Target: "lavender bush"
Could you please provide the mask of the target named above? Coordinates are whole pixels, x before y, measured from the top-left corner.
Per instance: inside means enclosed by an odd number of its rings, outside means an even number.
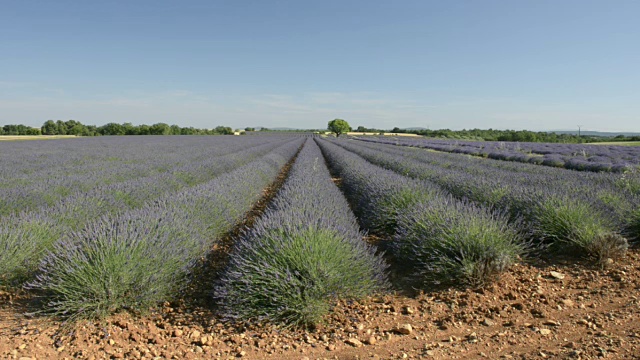
[[[228,318],[247,321],[267,321],[285,326],[314,327],[330,309],[336,298],[359,298],[386,287],[385,272],[386,265],[364,241],[354,216],[339,189],[333,184],[318,147],[312,140],[308,140],[292,168],[286,182],[257,224],[239,239],[234,247],[230,261],[220,281],[215,295],[219,302],[222,314]]]
[[[538,200],[532,208],[529,218],[533,232],[539,239],[550,240],[555,243],[563,243],[580,250],[600,261],[610,258],[622,257],[628,248],[627,240],[619,234],[610,230],[610,224],[607,223],[606,218],[594,216],[593,212],[587,204],[564,197],[546,197]]]
[[[446,198],[439,201],[421,202],[399,215],[397,229],[392,246],[396,257],[405,261],[411,267],[412,275],[418,282],[466,283],[476,287],[480,287],[493,280],[512,265],[526,251],[526,246],[517,230],[509,224],[506,217],[496,214],[474,205]]]
[[[209,158],[203,158],[200,162],[185,164],[171,169],[169,162],[165,171],[156,175],[97,187],[91,191],[74,193],[59,200],[54,205],[42,207],[33,211],[24,212],[19,216],[7,216],[0,219],[7,231],[22,231],[21,229],[31,223],[31,219],[49,218],[48,233],[52,233],[59,237],[63,233],[81,229],[88,223],[104,215],[115,216],[143,207],[165,197],[183,196],[188,195],[198,199],[197,191],[203,190],[196,185],[206,183],[216,177],[229,172],[269,152],[300,141],[290,137],[265,143],[258,141],[258,145],[230,154]],[[24,267],[19,273],[30,273],[31,264],[37,264],[43,253],[53,242],[50,236],[37,236],[33,235],[23,239],[24,249],[20,251],[24,258],[22,263]],[[0,262],[0,277],[6,278],[13,277],[10,272],[1,271],[5,268]],[[27,251],[26,248],[36,248],[40,251]],[[189,181],[184,180],[188,175]],[[0,261],[9,261],[4,258]],[[194,149],[189,147],[192,153]]]
[[[368,146],[362,146],[354,142],[342,141],[336,143],[348,150],[352,151],[381,166],[415,178],[433,181],[458,199],[468,199],[484,206],[510,214],[511,220],[517,222],[522,219],[532,238],[538,242],[555,241],[581,249],[585,255],[593,255],[601,261],[604,256],[621,255],[626,247],[626,240],[615,230],[616,225],[626,221],[628,209],[634,208],[630,203],[637,200],[630,199],[619,211],[612,210],[601,198],[590,198],[590,192],[597,188],[593,182],[576,179],[575,183],[567,182],[563,175],[570,173],[563,169],[563,174],[550,174],[542,178],[525,169],[519,172],[503,171],[502,167],[492,167],[488,160],[457,162],[450,159],[454,155],[435,153],[422,153],[422,159],[413,159],[413,152],[404,154]],[[603,185],[609,184],[607,191],[620,192],[609,182],[601,181]],[[604,195],[605,191],[601,189],[600,194]]]
[[[37,261],[42,255],[61,235],[53,222],[49,219],[45,217],[35,217],[24,215],[22,216],[14,216],[0,221],[0,285],[5,286],[16,286],[32,276],[38,265]]]
[[[640,164],[640,147],[634,147],[610,145],[593,145],[549,143],[512,143],[484,141],[480,142],[453,140],[441,140],[421,138],[403,138],[375,137],[354,137],[361,141],[425,148],[439,151],[478,156],[499,160],[525,162],[555,167],[563,167],[576,170],[588,171],[621,172],[631,168],[638,168]]]
[[[107,216],[91,222],[81,230],[70,232],[57,242],[41,262],[36,280],[29,284],[29,288],[41,291],[48,299],[48,312],[73,319],[101,317],[119,310],[143,311],[157,302],[171,300],[185,283],[187,275],[198,259],[206,254],[207,250],[221,234],[231,229],[261,196],[263,188],[275,179],[280,169],[295,154],[301,143],[301,139],[288,142],[261,158],[209,182],[177,193],[172,193],[139,209],[130,211],[118,216]]]
[[[56,244],[40,265],[40,274],[28,287],[43,291],[50,299],[46,311],[70,318],[99,318],[123,309],[144,310],[175,293],[177,284],[188,270],[198,250],[202,250],[204,241],[186,225],[192,225],[189,219],[174,212],[168,212],[160,221],[158,212],[150,212],[116,218],[103,218],[76,232],[71,232]]]
[[[260,137],[248,141],[244,137],[233,143],[221,137],[209,137],[189,139],[179,137],[160,142],[154,136],[149,139],[129,139],[123,142],[122,138],[96,139],[73,139],[73,144],[63,146],[56,142],[47,142],[39,148],[28,147],[24,149],[19,146],[7,148],[7,153],[0,152],[0,186],[2,193],[0,200],[0,216],[51,206],[68,197],[89,194],[100,196],[122,189],[126,191],[139,183],[167,183],[166,188],[170,184],[176,189],[182,186],[190,186],[210,180],[212,176],[229,171],[252,160],[276,147],[284,138]],[[50,150],[55,156],[41,153]],[[22,161],[16,165],[14,157]],[[31,149],[35,154],[25,152]],[[33,168],[33,162],[40,167]]]
[[[434,281],[442,282],[451,280],[475,286],[487,283],[515,262],[525,247],[515,227],[507,224],[506,219],[485,209],[455,200],[446,194],[433,183],[412,179],[374,165],[357,155],[327,141],[319,141],[320,146],[333,169],[341,176],[346,194],[351,200],[357,213],[362,213],[361,222],[364,227],[385,235],[393,235],[391,246],[397,268],[403,272],[419,287]]]

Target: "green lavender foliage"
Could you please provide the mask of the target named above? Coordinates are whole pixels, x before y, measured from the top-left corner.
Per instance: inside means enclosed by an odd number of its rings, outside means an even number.
[[[412,207],[398,217],[398,225],[392,246],[395,256],[403,261],[405,267],[410,268],[410,276],[416,283],[427,285],[431,283],[466,284],[475,287],[480,287],[496,279],[498,275],[517,262],[526,250],[526,245],[515,227],[511,226],[504,217],[468,203],[464,203],[448,198],[437,201],[423,202]]]
[[[68,232],[57,242],[40,263],[36,279],[27,286],[40,292],[46,299],[47,307],[44,311],[72,319],[87,318],[101,318],[118,311],[127,310],[141,312],[160,302],[174,300],[188,283],[188,277],[192,270],[222,234],[232,229],[261,197],[263,189],[276,178],[283,165],[293,157],[302,143],[301,139],[286,143],[259,159],[201,185],[170,194],[143,207],[117,216],[106,216],[93,221],[79,231]]]
[[[243,321],[266,321],[286,327],[315,327],[330,310],[337,299],[360,298],[386,288],[386,264],[373,248],[365,243],[354,216],[340,190],[334,185],[318,148],[313,141],[309,140],[293,165],[287,180],[264,214],[253,227],[236,241],[229,263],[218,285],[215,296],[219,302],[222,315],[228,318]]]
[[[61,235],[60,230],[53,221],[43,216],[34,217],[23,215],[13,216],[0,220],[0,285],[12,287],[19,286],[27,279],[32,277],[38,266],[38,261],[43,255]]]
[[[532,228],[535,236],[553,243],[560,248],[573,248],[588,256],[594,257],[598,261],[603,261],[609,258],[619,258],[628,250],[628,241],[620,235],[609,230],[612,226],[609,219],[603,216],[596,216],[590,206],[583,202],[573,201],[565,197],[557,196],[555,197],[548,197],[537,202],[532,211],[531,220]]]

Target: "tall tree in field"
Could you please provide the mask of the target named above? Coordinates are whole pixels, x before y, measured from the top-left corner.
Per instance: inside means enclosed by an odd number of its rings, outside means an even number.
[[[215,129],[215,132],[219,134],[226,135],[233,135],[234,133],[233,129],[230,127],[221,126],[217,126]]]
[[[351,128],[347,121],[346,121],[342,119],[337,119],[337,118],[328,122],[328,130],[336,134],[337,137],[344,133],[348,132],[352,129]]]
[[[58,128],[56,124],[53,120],[47,120],[43,125],[41,128],[41,131],[43,135],[57,135],[58,133]]]
[[[171,133],[171,128],[168,124],[164,123],[157,123],[152,125],[151,124],[149,131],[151,135],[170,135]]]

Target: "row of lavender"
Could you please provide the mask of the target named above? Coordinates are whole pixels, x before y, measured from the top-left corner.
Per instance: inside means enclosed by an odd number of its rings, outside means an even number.
[[[264,137],[252,139],[241,138],[234,142],[227,137],[217,137],[213,140],[209,137],[197,137],[192,140],[183,138],[153,137],[143,140],[127,138],[117,138],[73,139],[50,142],[40,142],[0,143],[0,189],[2,193],[0,200],[0,215],[13,214],[22,211],[55,204],[63,198],[76,194],[94,192],[98,188],[162,177],[171,182],[195,183],[207,178],[211,165],[216,163],[216,158],[230,156],[241,151],[278,141],[280,138]],[[199,165],[204,171],[197,172],[194,164]]]
[[[231,171],[291,142],[299,141],[294,138],[283,138],[278,141],[273,141],[231,154],[202,159],[202,161],[181,165],[162,173],[141,178],[136,178],[118,183],[99,186],[87,192],[79,192],[61,199],[52,205],[5,216],[0,219],[0,264],[0,283],[18,283],[30,277],[43,254],[57,239],[72,231],[80,230],[90,221],[104,215],[115,216],[147,205],[160,198],[173,196],[180,191],[187,191],[197,185],[208,182],[220,175]],[[191,152],[199,152],[198,148],[191,147]],[[210,143],[209,147],[216,147],[215,143]],[[147,157],[153,157],[152,153],[147,153]],[[135,149],[133,140],[130,144]],[[203,145],[197,142],[192,145]]]
[[[627,249],[627,238],[640,238],[640,201],[639,194],[602,174],[590,176],[561,169],[552,169],[558,173],[539,176],[532,171],[520,173],[492,165],[492,160],[453,158],[451,154],[435,153],[419,153],[415,150],[386,145],[349,141],[335,141],[342,147],[362,156],[373,163],[413,178],[431,181],[457,198],[471,201],[488,209],[505,213],[512,224],[519,224],[526,232],[528,237],[537,243],[571,247],[602,260],[618,256]]]
[[[441,152],[437,153],[429,152],[416,148],[360,142],[359,146],[377,150],[383,150],[387,153],[409,158],[414,160],[432,165],[453,169],[469,173],[479,177],[488,176],[496,172],[510,176],[523,186],[534,187],[547,182],[558,184],[566,184],[570,182],[573,190],[589,194],[595,188],[600,190],[607,189],[607,198],[613,200],[620,197],[624,198],[640,195],[640,174],[628,173],[619,174],[602,172],[598,173],[592,172],[576,172],[563,169],[548,167],[541,167],[528,164],[482,159]]]
[[[0,183],[4,189],[29,186],[36,183],[53,180],[52,184],[58,184],[68,187],[75,185],[86,186],[87,181],[76,181],[74,177],[94,176],[90,178],[105,183],[116,181],[124,174],[128,177],[135,176],[141,171],[145,173],[152,171],[163,172],[185,161],[194,160],[206,153],[212,156],[223,155],[240,149],[228,151],[230,141],[223,138],[214,142],[220,146],[211,146],[211,140],[207,143],[205,138],[197,139],[199,147],[180,138],[172,139],[153,137],[146,141],[121,137],[114,138],[83,138],[63,140],[52,142],[31,142],[7,143],[0,143],[0,163],[4,171],[0,175]],[[202,151],[194,152],[193,148],[198,148]]]
[[[566,144],[546,143],[516,143],[494,142],[479,142],[452,140],[442,140],[419,138],[358,137],[357,139],[363,141],[431,149],[439,151],[479,156],[498,160],[502,160],[565,168],[575,170],[601,172],[623,172],[637,169],[640,165],[640,147],[605,145]]]
[[[242,219],[245,214],[262,195],[263,189],[276,178],[284,164],[295,156],[302,143],[302,139],[298,138],[287,142],[260,158],[203,184],[169,193],[139,208],[117,215],[109,214],[89,222],[79,230],[66,232],[58,239],[40,262],[35,280],[29,282],[28,287],[46,295],[49,312],[72,318],[88,318],[104,316],[123,309],[142,311],[157,303],[176,299],[188,282],[190,273],[199,260],[203,258],[223,233],[227,232]]]
[[[314,327],[328,311],[337,298],[359,298],[386,287],[386,266],[380,256],[375,255],[374,249],[363,241],[363,236],[345,198],[333,182],[319,149],[313,140],[309,139],[300,153],[290,171],[287,180],[261,218],[237,240],[231,254],[230,261],[216,289],[216,297],[223,315],[229,318],[244,321],[266,321],[293,326]]]
[[[507,217],[463,200],[456,200],[433,182],[410,178],[372,164],[360,156],[326,140],[317,140],[328,162],[337,175],[341,177],[344,191],[364,229],[390,239],[389,249],[400,281],[408,280],[412,287],[418,287],[433,283],[452,282],[480,285],[490,280],[513,264],[527,247],[517,227],[508,223]]]

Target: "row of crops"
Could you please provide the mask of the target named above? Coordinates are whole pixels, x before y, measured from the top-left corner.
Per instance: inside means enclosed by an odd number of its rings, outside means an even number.
[[[45,312],[72,318],[99,318],[121,310],[144,310],[160,302],[176,300],[192,282],[207,283],[218,315],[233,321],[264,321],[291,326],[315,326],[339,298],[358,298],[397,287],[427,288],[448,283],[481,286],[496,279],[521,258],[551,251],[571,252],[600,262],[625,255],[629,241],[640,238],[640,185],[634,179],[611,173],[586,173],[428,151],[422,149],[351,140],[293,136],[268,136],[239,138],[151,138],[144,141],[116,138],[111,141],[91,138],[82,143],[62,141],[47,151],[48,143],[7,149],[16,157],[33,158],[23,167],[15,161],[12,173],[3,174],[0,219],[0,285],[23,287],[44,298]],[[290,161],[294,161],[281,187],[253,225],[234,236],[226,264],[212,264],[223,270],[213,279],[196,279],[201,261],[240,223]],[[13,194],[22,186],[46,192],[49,177],[54,187],[66,188],[41,202],[36,194],[26,202]],[[365,241],[368,233],[384,239],[374,246]],[[45,162],[51,152],[60,162],[51,167]],[[333,182],[339,177],[340,188]]]
[[[232,169],[244,161],[249,160],[277,145],[280,139],[268,136],[251,139],[241,138],[233,141],[225,138],[216,141],[215,146],[205,137],[195,137],[191,142],[181,138],[152,137],[144,141],[134,141],[124,138],[84,138],[47,143],[38,141],[13,143],[16,145],[0,144],[0,154],[0,216],[54,205],[71,196],[81,196],[88,194],[94,198],[97,191],[109,194],[128,194],[142,188],[144,183],[151,187],[160,185],[177,188],[203,182],[218,173]],[[146,195],[141,196],[143,202]]]
[[[491,141],[484,142],[455,140],[444,140],[420,138],[404,138],[372,137],[356,137],[361,141],[429,149],[446,152],[471,155],[500,160],[510,161],[557,167],[575,170],[599,172],[619,172],[631,171],[640,167],[640,147],[607,145],[563,144],[559,143],[514,143]]]
[[[77,143],[75,139],[66,141],[70,158],[67,162],[75,162],[75,153],[82,153],[102,165],[101,173],[118,173],[121,166],[130,167],[124,164],[127,158],[138,158],[128,176],[124,171],[120,181],[99,182],[99,176],[91,177],[88,181],[92,185],[80,186],[81,190],[76,190],[75,174],[68,175],[57,169],[50,169],[45,165],[41,171],[52,174],[59,171],[56,186],[69,187],[66,195],[57,194],[56,201],[51,204],[30,201],[32,188],[24,197],[14,195],[21,191],[19,186],[11,187],[13,180],[1,180],[7,189],[2,192],[3,203],[0,220],[0,233],[4,242],[0,256],[0,277],[3,283],[23,282],[32,276],[45,253],[60,239],[72,233],[83,230],[98,218],[126,216],[131,212],[162,205],[171,199],[190,198],[199,199],[194,194],[204,191],[203,186],[221,186],[213,182],[224,174],[267,161],[264,154],[274,154],[291,158],[286,152],[300,145],[300,139],[261,137],[244,144],[246,148],[223,141],[213,143],[205,138],[191,142],[187,139],[175,140],[163,137],[168,152],[175,144],[183,158],[180,162],[160,164],[152,159],[162,151],[162,145],[154,142],[159,138],[146,142],[117,138],[110,144],[93,142]],[[104,160],[103,153],[108,153],[107,158],[112,158],[114,153],[121,153],[118,161]],[[33,183],[34,187],[47,191],[47,180],[43,177],[44,184]],[[129,157],[121,148],[128,148],[134,155]],[[162,172],[149,163],[165,166]],[[229,154],[228,149],[233,146],[237,150]],[[94,150],[104,144],[107,149]],[[62,166],[69,174],[72,169]],[[83,169],[79,167],[78,172],[83,173]],[[28,154],[31,149],[23,149]]]
[[[504,215],[536,244],[546,244],[558,247],[570,247],[598,259],[611,258],[626,247],[626,239],[637,239],[640,235],[640,187],[636,179],[626,179],[614,174],[592,174],[549,168],[543,170],[532,165],[513,164],[476,158],[467,158],[445,153],[437,153],[416,149],[351,141],[340,141],[336,144],[362,157],[370,162],[411,178],[429,181],[456,198]]]

